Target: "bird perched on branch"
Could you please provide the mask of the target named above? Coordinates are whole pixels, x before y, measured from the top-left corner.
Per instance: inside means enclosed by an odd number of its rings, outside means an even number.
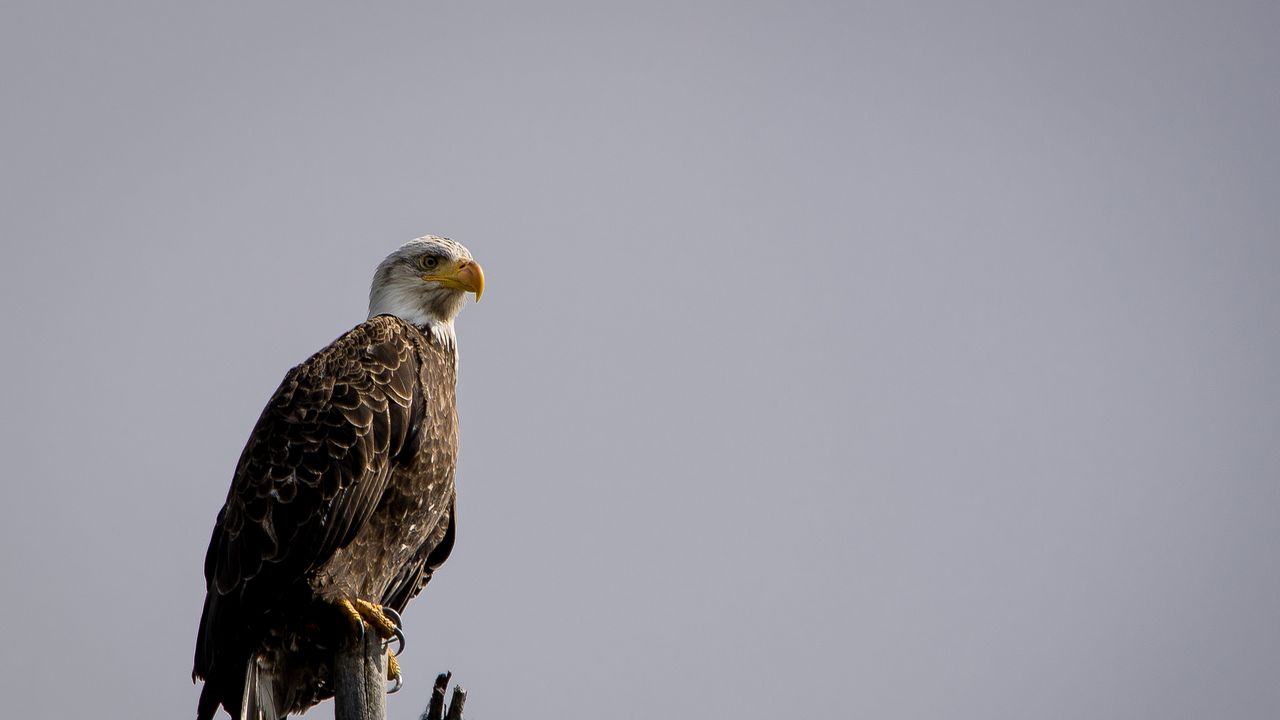
[[[454,474],[457,450],[455,394],[457,355],[454,321],[470,291],[478,301],[484,289],[484,274],[465,246],[445,238],[426,236],[406,243],[380,263],[372,280],[368,319],[289,372],[259,418],[240,457],[224,507],[218,515],[205,560],[206,596],[196,644],[193,679],[204,679],[197,715],[200,720],[212,719],[219,705],[241,720],[272,720],[303,711],[334,694],[334,650],[370,631],[405,644],[398,614],[423,588],[452,549],[456,525]],[[388,678],[399,682],[399,667],[389,650]]]

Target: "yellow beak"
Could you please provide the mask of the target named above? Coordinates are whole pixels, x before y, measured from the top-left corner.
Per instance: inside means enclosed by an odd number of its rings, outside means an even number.
[[[484,289],[484,276],[481,266],[473,260],[461,260],[451,267],[443,269],[440,273],[421,276],[423,280],[434,280],[448,287],[466,292],[474,292],[478,303]]]

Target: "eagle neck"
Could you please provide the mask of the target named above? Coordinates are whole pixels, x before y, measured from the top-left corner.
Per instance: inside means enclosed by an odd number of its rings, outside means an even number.
[[[446,322],[430,322],[423,324],[414,323],[415,328],[421,332],[428,342],[441,348],[451,357],[456,371],[457,365],[457,343],[453,321]]]
[[[423,334],[434,342],[452,353],[456,353],[456,335],[454,325],[451,321],[449,322],[434,322],[416,326]]]

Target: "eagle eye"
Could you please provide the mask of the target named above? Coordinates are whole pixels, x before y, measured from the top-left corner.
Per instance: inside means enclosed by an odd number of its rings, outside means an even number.
[[[439,264],[439,260],[437,257],[428,255],[420,258],[419,263],[420,267],[427,270],[434,269]]]

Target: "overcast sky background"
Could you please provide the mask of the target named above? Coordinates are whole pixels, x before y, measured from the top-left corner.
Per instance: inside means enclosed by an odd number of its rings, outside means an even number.
[[[236,459],[260,409],[288,369],[364,318],[368,282],[379,259],[403,241],[430,232],[465,242],[487,271],[488,292],[460,317],[460,532],[455,555],[405,615],[407,688],[390,701],[393,720],[417,718],[436,673],[449,668],[470,691],[471,718],[1268,718],[1280,716],[1280,12],[1275,2],[692,3],[422,2],[339,8],[310,3],[228,4],[6,2],[0,14],[0,191],[4,490],[0,511],[0,678],[11,717],[190,717],[199,691],[188,679],[203,590],[202,557]]]

